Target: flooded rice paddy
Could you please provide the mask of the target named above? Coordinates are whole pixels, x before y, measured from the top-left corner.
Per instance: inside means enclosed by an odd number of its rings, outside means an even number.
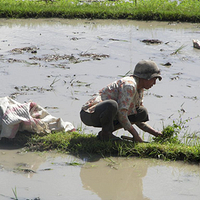
[[[137,62],[143,59],[152,59],[158,64],[162,72],[163,80],[145,93],[144,104],[148,109],[150,117],[150,125],[157,129],[162,130],[163,125],[172,124],[174,120],[189,120],[186,124],[188,134],[194,134],[199,137],[200,120],[198,116],[200,109],[200,70],[199,66],[200,50],[193,48],[192,39],[200,39],[200,25],[196,24],[169,22],[151,22],[116,20],[77,20],[55,19],[0,19],[0,61],[1,97],[9,96],[22,103],[31,100],[46,108],[50,114],[73,123],[75,127],[80,127],[86,132],[96,133],[100,130],[86,127],[80,122],[79,113],[81,106],[96,92],[110,82],[119,78],[133,69]],[[0,199],[13,199],[15,190],[19,199],[39,199],[43,200],[64,199],[101,199],[105,200],[116,199],[134,199],[139,200],[148,199],[152,200],[161,199],[186,199],[195,200],[200,198],[200,170],[198,165],[191,165],[181,162],[165,162],[153,159],[123,158],[111,158],[91,160],[65,155],[60,155],[48,153],[29,153],[7,146],[0,146],[0,168],[1,178]],[[145,133],[143,137],[148,141],[149,135]],[[125,131],[121,130],[115,134],[119,135]],[[151,40],[160,42],[151,44]]]

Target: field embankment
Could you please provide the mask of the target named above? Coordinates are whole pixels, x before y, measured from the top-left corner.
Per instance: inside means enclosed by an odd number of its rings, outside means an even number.
[[[110,0],[46,0],[0,0],[0,17],[3,18],[78,18],[101,19],[121,19],[144,20],[174,21],[195,22],[200,22],[200,1],[196,0],[182,0],[178,1],[164,0],[132,0],[134,1],[117,0],[116,1]]]

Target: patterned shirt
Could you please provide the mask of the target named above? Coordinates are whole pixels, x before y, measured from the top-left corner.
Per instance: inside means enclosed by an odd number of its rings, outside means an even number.
[[[111,99],[116,101],[118,104],[118,111],[117,118],[125,130],[130,130],[131,126],[132,126],[129,120],[128,121],[128,116],[137,113],[136,108],[138,108],[141,104],[142,106],[143,94],[143,90],[137,90],[138,78],[130,76],[131,77],[125,77],[110,84],[104,88],[102,89],[96,94],[87,102],[83,105],[82,109],[87,112],[91,113],[94,112],[96,105],[101,102],[107,100]]]

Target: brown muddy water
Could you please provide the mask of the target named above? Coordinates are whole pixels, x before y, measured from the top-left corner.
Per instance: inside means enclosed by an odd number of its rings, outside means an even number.
[[[149,124],[157,129],[162,130],[163,125],[172,124],[173,120],[189,120],[186,124],[188,133],[199,137],[200,120],[198,116],[200,109],[200,69],[199,64],[200,50],[193,48],[192,39],[200,39],[200,25],[187,23],[150,22],[117,20],[77,20],[55,19],[0,19],[0,61],[1,97],[10,96],[19,102],[34,101],[47,109],[49,113],[66,121],[72,122],[75,127],[80,127],[86,132],[96,133],[100,130],[86,127],[80,122],[79,113],[81,106],[96,92],[107,84],[132,70],[137,62],[143,59],[152,59],[158,64],[162,72],[163,80],[145,93],[144,104],[149,110],[150,120]],[[50,153],[28,153],[18,149],[14,149],[8,146],[0,146],[0,171],[1,175],[0,194],[0,199],[4,200],[14,198],[14,191],[16,188],[18,199],[40,199],[44,200],[67,199],[101,199],[105,200],[116,199],[134,199],[139,200],[148,199],[152,200],[179,199],[195,200],[200,198],[200,170],[198,165],[191,165],[181,162],[165,162],[153,159],[123,158],[112,158],[89,160],[68,155],[61,155]],[[143,40],[160,40],[159,44],[151,44],[143,42]],[[150,135],[140,132],[147,141]],[[125,134],[122,129],[115,134]],[[184,137],[184,133],[180,137]]]

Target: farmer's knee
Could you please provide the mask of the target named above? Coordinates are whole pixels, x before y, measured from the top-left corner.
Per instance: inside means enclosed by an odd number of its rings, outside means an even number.
[[[144,107],[142,106],[137,109],[137,113],[138,115],[139,121],[144,122],[149,120],[149,117],[147,109]]]

